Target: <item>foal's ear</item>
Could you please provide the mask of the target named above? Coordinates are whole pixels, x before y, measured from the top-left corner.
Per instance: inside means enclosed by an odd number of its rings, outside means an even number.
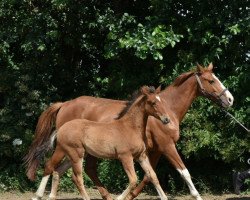
[[[207,69],[212,72],[213,68],[213,66],[212,62],[211,62],[208,67]]]
[[[197,72],[202,72],[203,71],[203,67],[198,63],[197,64]]]
[[[149,87],[147,86],[142,86],[140,90],[142,94],[146,95],[149,94]]]
[[[155,91],[156,94],[160,93],[161,89],[161,84]]]

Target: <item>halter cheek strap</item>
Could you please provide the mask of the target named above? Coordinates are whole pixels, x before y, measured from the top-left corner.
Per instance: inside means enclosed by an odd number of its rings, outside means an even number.
[[[197,81],[199,85],[201,90],[204,91],[205,91],[199,77],[197,73],[195,73],[195,76]]]
[[[225,88],[219,95],[217,95],[214,93],[207,92],[204,88],[202,84],[198,74],[196,73],[195,72],[195,76],[201,90],[202,94],[208,97],[212,97],[214,98],[219,102],[216,102],[222,104],[221,96],[229,89]]]

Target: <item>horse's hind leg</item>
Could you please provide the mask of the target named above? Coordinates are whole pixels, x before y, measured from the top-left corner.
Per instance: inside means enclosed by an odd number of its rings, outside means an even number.
[[[132,156],[125,156],[127,157],[120,158],[120,160],[122,163],[124,169],[129,179],[129,184],[128,186],[121,195],[117,197],[117,200],[121,200],[125,199],[130,192],[136,187],[137,180],[137,176],[135,172],[133,158]]]
[[[32,200],[38,200],[42,198],[45,190],[46,185],[50,176],[54,170],[55,166],[59,165],[58,164],[63,158],[65,154],[64,153],[61,149],[60,146],[57,146],[55,151],[52,156],[50,160],[48,160],[45,166],[44,173],[44,175],[37,191],[36,192],[36,197],[33,197]]]
[[[140,157],[139,159],[139,163],[143,169],[146,175],[147,176],[148,176],[150,180],[154,185],[161,199],[162,200],[166,200],[168,199],[161,187],[160,185],[157,177],[156,174],[153,169],[146,154],[147,153],[143,153]]]
[[[48,175],[43,177],[41,182],[35,194],[36,196],[31,198],[31,200],[39,200],[43,198],[41,197],[43,197],[46,185],[50,176],[51,175]]]
[[[112,196],[111,198],[110,194],[101,182],[97,175],[97,158],[94,157],[90,155],[89,154],[86,158],[86,164],[85,169],[86,173],[94,183],[101,195],[103,199],[108,200],[112,200]]]

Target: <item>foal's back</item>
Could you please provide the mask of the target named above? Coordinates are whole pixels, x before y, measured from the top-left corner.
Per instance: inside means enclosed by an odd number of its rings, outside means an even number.
[[[129,123],[124,123],[123,120],[115,120],[111,122],[104,123],[100,122],[95,122],[84,119],[76,119],[66,123],[58,130],[57,137],[58,144],[62,146],[68,153],[72,147],[78,149],[78,150],[83,148],[85,152],[97,157],[102,158],[117,159],[118,154],[128,153],[136,157],[138,153],[145,151],[145,146],[141,135],[136,131],[129,126]]]

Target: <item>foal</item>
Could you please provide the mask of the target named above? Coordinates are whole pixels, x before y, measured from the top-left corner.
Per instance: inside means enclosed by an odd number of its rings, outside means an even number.
[[[155,173],[151,166],[146,153],[146,147],[144,142],[145,138],[145,132],[148,116],[151,115],[160,120],[166,125],[169,121],[165,114],[162,101],[158,95],[160,88],[156,89],[145,86],[141,88],[141,94],[123,110],[117,120],[107,123],[99,123],[83,119],[75,119],[64,124],[57,132],[57,145],[54,153],[51,158],[46,164],[44,172],[44,178],[48,178],[50,174],[57,175],[58,174],[55,170],[57,166],[64,157],[67,156],[72,164],[73,172],[73,179],[83,199],[88,200],[90,199],[85,189],[82,176],[82,170],[83,158],[88,154],[99,158],[116,159],[120,160],[129,179],[129,185],[125,191],[116,199],[120,200],[125,198],[136,186],[137,178],[134,167],[133,159],[137,160],[141,166],[149,180],[153,183],[161,199],[167,200],[167,198],[162,189]],[[57,187],[59,180],[53,179],[52,187]],[[49,199],[55,199],[55,196],[50,196]]]

